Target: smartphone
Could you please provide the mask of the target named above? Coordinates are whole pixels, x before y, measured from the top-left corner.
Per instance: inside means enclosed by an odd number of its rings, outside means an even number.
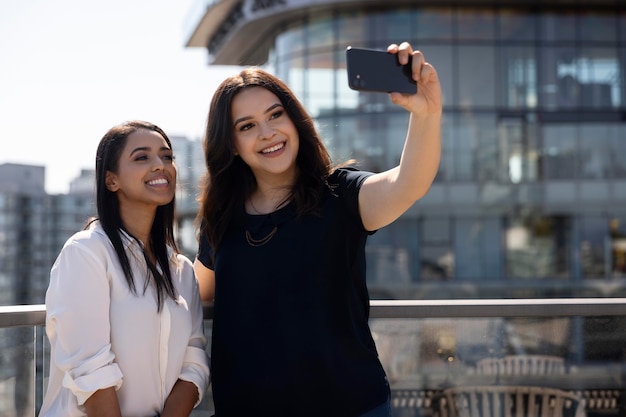
[[[415,94],[417,91],[417,83],[412,79],[411,68],[411,56],[407,65],[400,65],[396,54],[391,54],[386,51],[361,48],[356,48],[349,46],[346,50],[346,62],[349,87],[354,90],[361,91],[386,92],[398,92],[408,94]]]

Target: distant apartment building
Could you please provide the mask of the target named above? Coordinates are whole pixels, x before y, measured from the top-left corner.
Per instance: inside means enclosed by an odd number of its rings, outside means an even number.
[[[88,217],[94,215],[93,194],[91,187],[77,185],[93,180],[93,172],[85,170],[70,186],[70,194],[48,195],[45,190],[45,168],[41,166],[18,164],[0,164],[0,305],[17,304],[36,304],[43,303],[51,266],[65,240],[73,233],[83,227]]]
[[[42,301],[38,291],[50,253],[46,243],[46,206],[48,198],[45,192],[45,167],[15,164],[1,164],[0,169],[0,304],[26,304]]]
[[[193,260],[196,254],[197,250],[196,228],[195,221],[198,209],[199,182],[206,171],[201,140],[191,140],[185,137],[170,135],[170,138],[175,156],[175,160],[178,170],[178,183],[176,207],[177,217],[177,228],[176,235],[180,250],[191,259]]]

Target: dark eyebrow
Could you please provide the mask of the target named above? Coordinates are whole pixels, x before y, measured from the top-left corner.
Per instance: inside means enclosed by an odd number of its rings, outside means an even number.
[[[251,119],[253,117],[247,116],[240,118],[235,120],[233,124],[233,128],[234,127],[238,124],[244,121]],[[265,113],[268,113],[278,107],[283,107],[281,103],[276,103],[272,105],[267,109],[266,109]]]
[[[148,147],[137,147],[130,152],[130,156],[138,152],[144,151],[148,151],[152,148]],[[171,148],[170,148],[166,146],[162,146],[159,150],[160,151],[171,151]]]

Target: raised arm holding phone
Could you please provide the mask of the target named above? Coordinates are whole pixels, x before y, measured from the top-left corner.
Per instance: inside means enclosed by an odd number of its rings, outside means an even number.
[[[365,245],[368,236],[399,218],[409,207],[427,193],[438,170],[440,158],[441,91],[436,69],[408,43],[389,45],[387,52],[397,57],[399,64],[407,64],[411,56],[411,76],[416,82],[414,94],[389,93],[390,100],[410,112],[405,144],[399,165],[381,173],[364,172],[348,166],[334,166],[310,115],[283,81],[258,68],[249,68],[223,81],[214,94],[209,111],[204,146],[208,174],[204,180],[199,217],[199,250],[194,266],[204,300],[214,300],[212,351],[212,383],[216,417],[247,415],[374,417],[390,415],[390,388],[369,328],[369,301],[366,279]]]

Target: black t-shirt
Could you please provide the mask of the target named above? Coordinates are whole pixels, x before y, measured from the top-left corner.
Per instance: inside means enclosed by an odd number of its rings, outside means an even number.
[[[364,229],[358,210],[358,190],[369,173],[340,168],[328,179],[331,186],[324,195],[319,216],[309,215],[298,219],[292,203],[269,215],[247,215],[242,207],[235,219],[244,220],[230,226],[215,254],[215,265],[211,260],[212,251],[206,239],[202,237],[198,258],[206,266],[214,270],[216,279],[211,360],[212,386],[217,417],[250,415],[261,416],[357,416],[385,402],[389,395],[389,386],[368,326],[369,302],[365,276],[365,243],[369,233]],[[256,241],[270,234],[275,226],[277,232],[262,246],[251,246],[246,239],[246,229]]]

